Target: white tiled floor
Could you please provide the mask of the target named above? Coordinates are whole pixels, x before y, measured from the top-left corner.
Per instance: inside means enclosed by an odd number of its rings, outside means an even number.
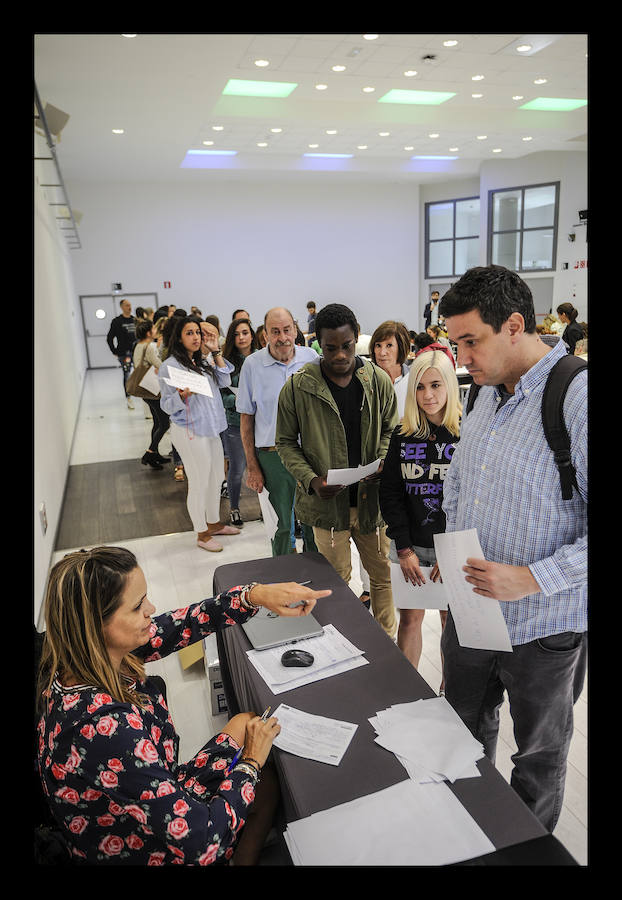
[[[216,555],[196,549],[193,533],[171,534],[122,542],[137,555],[146,577],[151,600],[159,613],[212,595],[213,572],[217,566],[241,560],[263,558],[271,554],[261,521],[245,524],[242,535],[223,538],[224,550]],[[128,410],[123,395],[120,372],[114,369],[87,372],[83,397],[71,460],[75,464],[139,457],[147,446],[152,421],[145,419],[143,402],[135,400],[135,411]],[[227,721],[227,715],[211,716],[207,679],[201,662],[184,671],[175,655],[150,665],[150,671],[166,678],[172,715],[180,736],[180,759],[188,758]],[[575,708],[575,728],[569,756],[564,807],[555,834],[580,864],[587,865],[587,684]],[[427,611],[423,626],[423,652],[419,672],[437,692],[441,681],[440,642],[440,619],[437,611]],[[501,723],[496,765],[508,782],[512,768],[511,755],[516,750],[507,701],[501,709]],[[353,574],[351,589],[358,595],[361,589],[356,551],[353,547]],[[161,453],[170,448],[168,435],[162,442]],[[64,550],[54,555],[53,562],[68,551]]]

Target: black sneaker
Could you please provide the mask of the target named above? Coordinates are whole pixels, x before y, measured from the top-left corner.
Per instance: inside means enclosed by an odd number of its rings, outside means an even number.
[[[243,527],[244,523],[240,515],[239,509],[232,509],[230,512],[230,519],[231,525],[239,528]]]
[[[221,498],[228,499],[228,491],[227,482],[223,481],[221,485],[221,489],[220,494]]]

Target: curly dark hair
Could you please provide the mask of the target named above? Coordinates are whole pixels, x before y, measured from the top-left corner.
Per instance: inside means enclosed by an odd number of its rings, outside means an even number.
[[[335,329],[347,325],[351,326],[356,339],[358,339],[359,331],[358,323],[355,315],[350,308],[342,304],[336,303],[331,303],[320,309],[316,316],[315,327],[316,340],[321,344],[321,335],[322,329]]]
[[[536,326],[535,313],[532,294],[526,283],[514,272],[502,266],[492,265],[485,267],[475,267],[468,270],[444,295],[440,302],[439,313],[446,319],[452,316],[464,314],[474,309],[478,310],[482,321],[491,326],[497,334],[512,313],[517,312],[523,316],[526,333],[535,333]]]

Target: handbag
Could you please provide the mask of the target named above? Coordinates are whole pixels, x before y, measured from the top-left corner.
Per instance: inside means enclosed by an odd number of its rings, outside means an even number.
[[[158,395],[156,395],[141,386],[141,382],[153,366],[145,361],[146,350],[148,345],[146,343],[143,353],[142,359],[139,365],[135,367],[126,382],[126,393],[131,396],[144,399],[158,399]]]

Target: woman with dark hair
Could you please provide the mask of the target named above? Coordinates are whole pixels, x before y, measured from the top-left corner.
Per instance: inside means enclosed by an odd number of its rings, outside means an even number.
[[[160,405],[159,397],[143,398],[151,413],[153,422],[150,445],[141,460],[143,465],[148,465],[156,469],[162,469],[162,463],[170,463],[170,458],[162,456],[159,452],[159,443],[169,428],[169,418]],[[136,342],[133,353],[133,364],[135,369],[144,362],[153,367],[157,375],[161,362],[153,336],[153,323],[147,319],[139,319],[136,324]]]
[[[406,363],[410,349],[410,337],[406,326],[399,322],[388,320],[377,327],[372,335],[369,346],[371,360],[388,374],[393,384],[397,399],[399,417],[403,416],[409,369]]]
[[[556,310],[560,321],[566,326],[561,336],[563,340],[569,348],[568,352],[573,356],[576,343],[584,338],[584,333],[582,327],[577,321],[578,312],[570,302],[566,302],[559,305]]]
[[[197,535],[197,547],[216,553],[224,548],[213,536],[239,534],[240,530],[220,522],[220,486],[224,469],[224,454],[219,434],[227,428],[223,403],[219,389],[230,384],[230,374],[234,367],[223,358],[219,345],[216,329],[205,344],[212,357],[212,364],[202,354],[203,336],[199,319],[193,316],[178,318],[169,345],[169,354],[159,370],[162,409],[170,415],[171,439],[182,460],[188,483],[187,508]],[[171,368],[205,379],[204,392],[192,391],[190,387],[178,388],[168,382]]]
[[[256,865],[278,802],[278,782],[267,756],[280,729],[277,718],[262,719],[253,712],[238,713],[185,764],[178,761],[179,739],[158,680],[147,677],[144,663],[162,658],[227,627],[249,620],[262,605],[279,615],[307,615],[319,598],[330,595],[331,590],[315,591],[295,583],[237,586],[213,598],[159,615],[148,598],[145,577],[133,553],[122,547],[104,547],[69,553],[51,569],[45,599],[46,626],[38,678],[38,770],[51,813],[62,832],[74,862],[95,865],[200,865],[219,864]]]
[[[233,367],[230,387],[220,388],[225,410],[227,428],[222,434],[224,450],[228,460],[228,467],[226,476],[227,492],[230,504],[230,523],[236,527],[242,527],[244,523],[241,517],[239,507],[242,479],[246,464],[246,459],[240,433],[240,415],[236,410],[236,392],[231,388],[238,388],[240,371],[246,358],[260,348],[249,318],[240,317],[233,320],[229,326],[223,347],[223,356]]]

